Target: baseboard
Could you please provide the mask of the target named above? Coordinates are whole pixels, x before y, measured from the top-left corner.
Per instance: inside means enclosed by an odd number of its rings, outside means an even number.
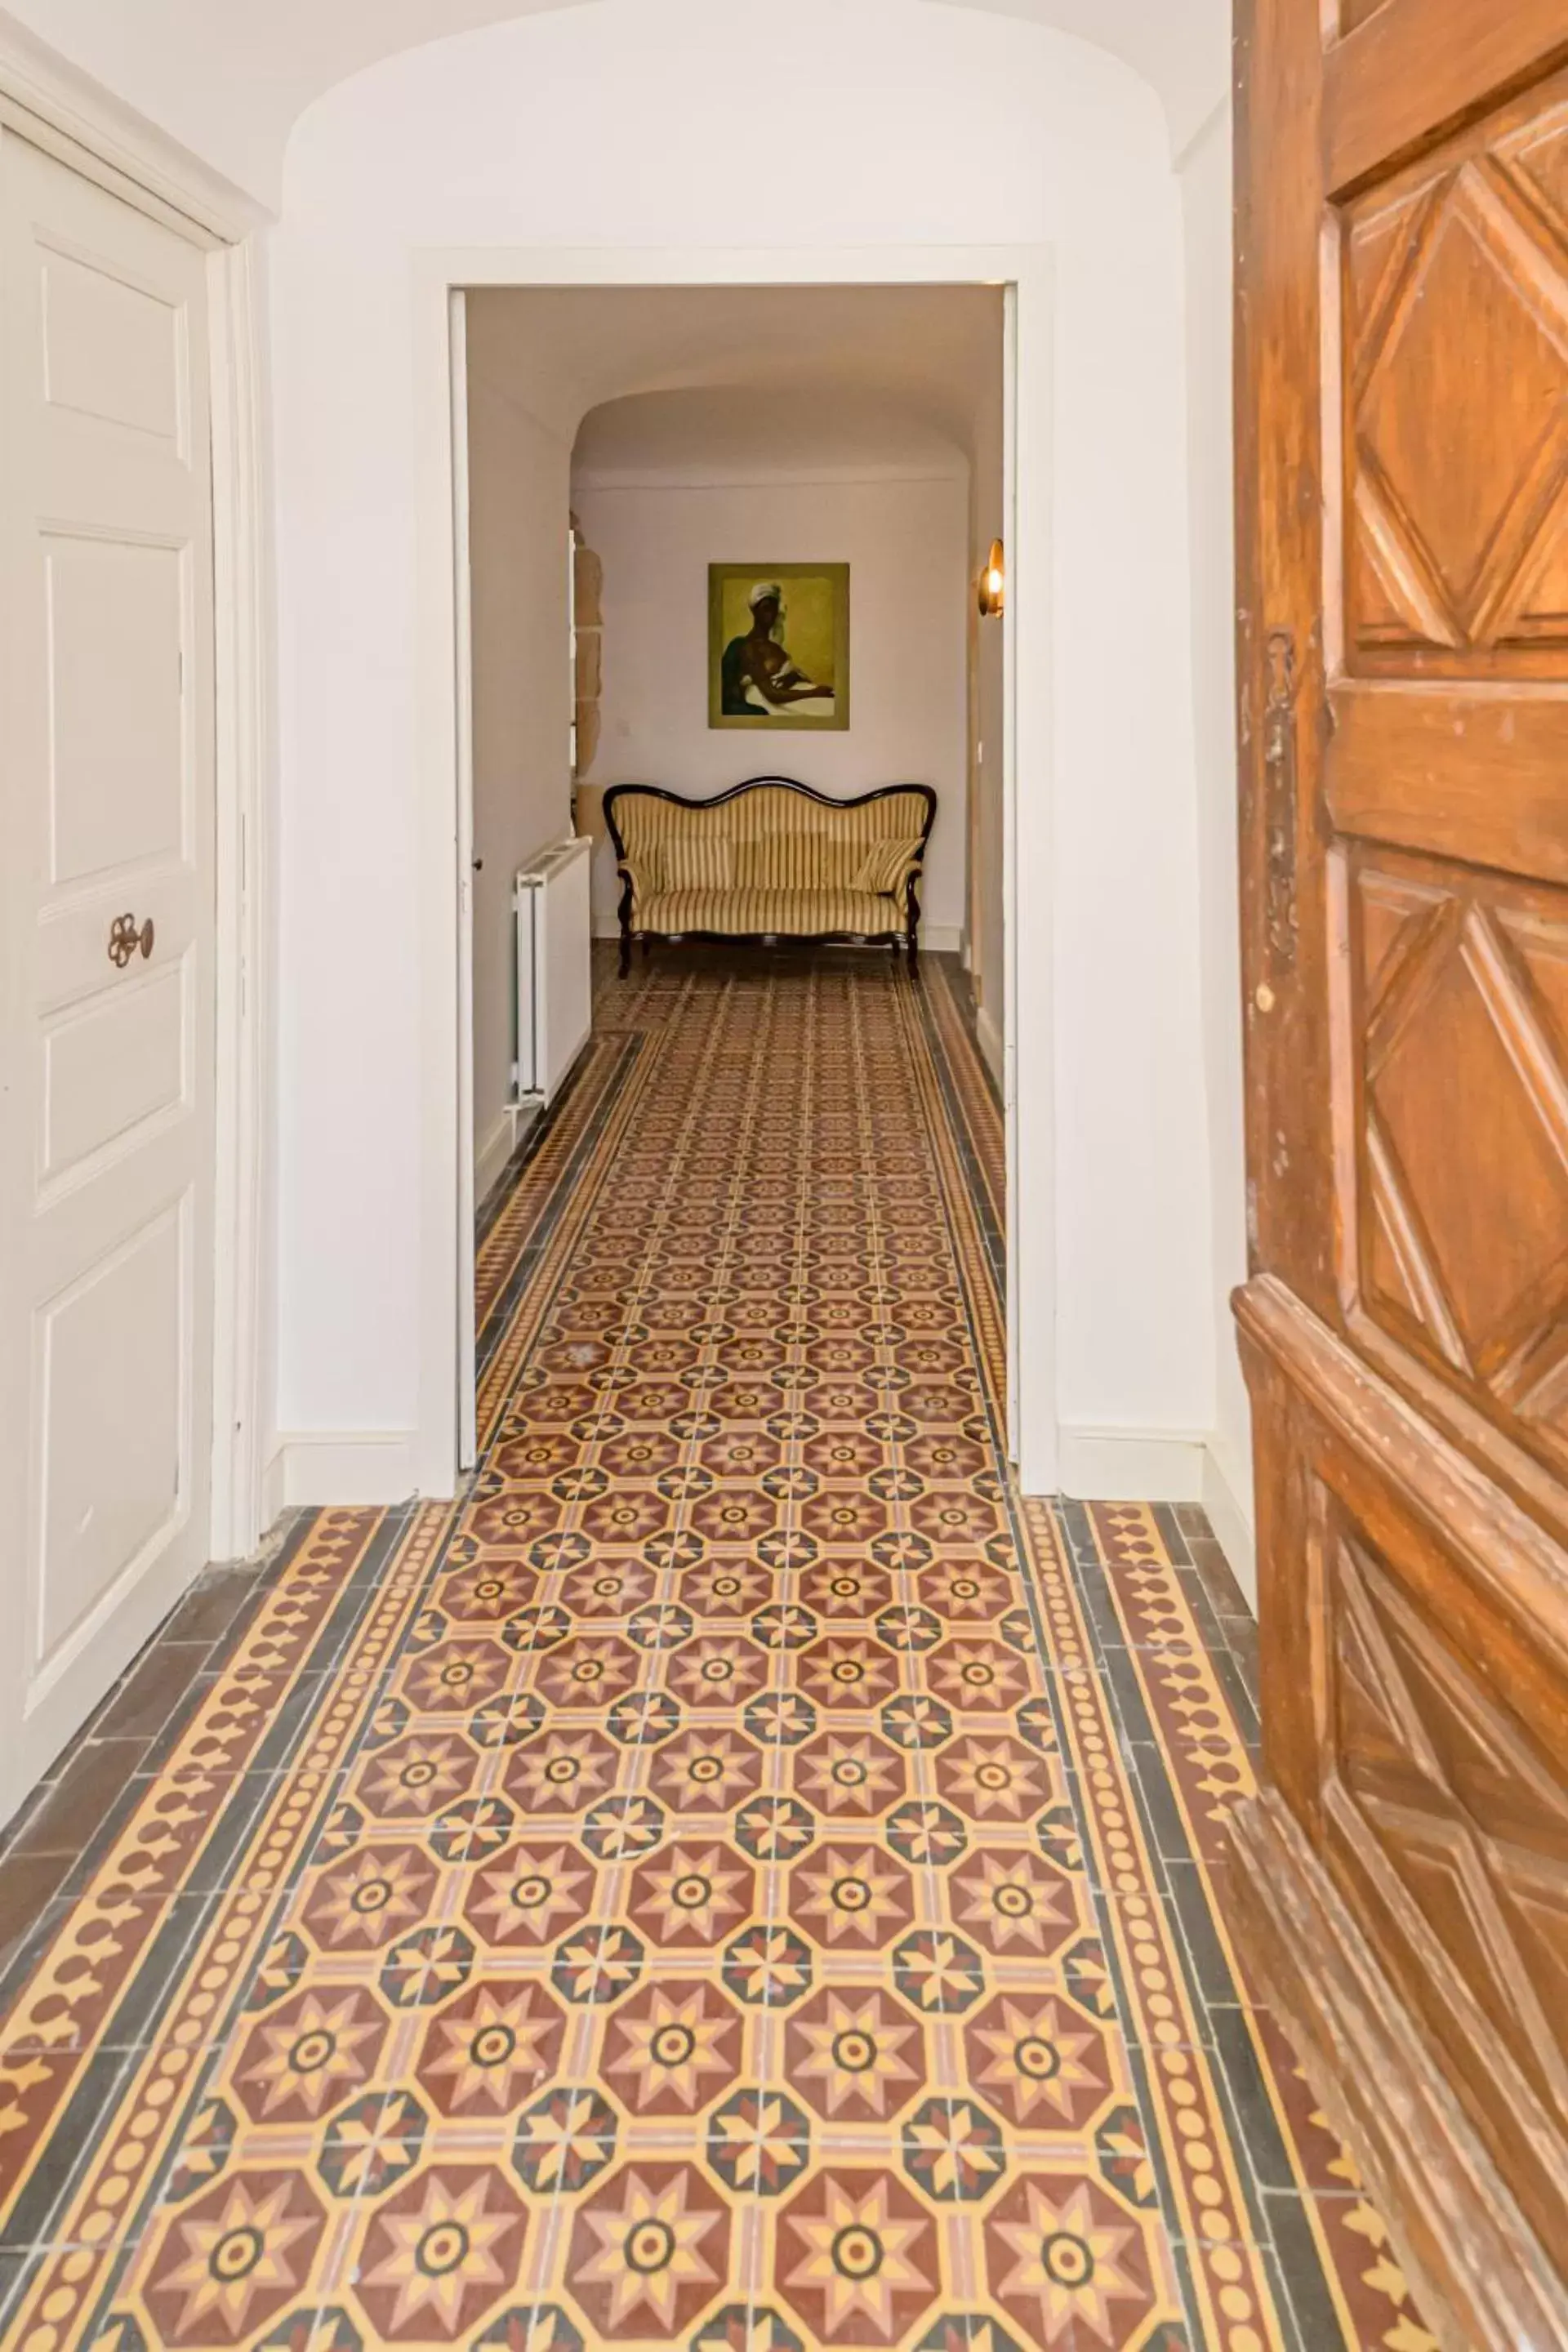
[[[1385,2225],[1422,2317],[1446,2352],[1525,2346],[1558,2352],[1568,2344],[1568,2280],[1527,2223],[1396,1990],[1384,1978],[1357,1922],[1278,1792],[1268,1790],[1235,1809],[1228,1826],[1227,1911],[1244,1959],[1293,2044],[1332,2129],[1348,2144]]]
[[[377,1505],[401,1501],[416,1490],[417,1432],[412,1428],[358,1432],[317,1431],[279,1433],[266,1475],[264,1491],[268,1523],[289,1506]]]
[[[986,1007],[983,1005],[976,1009],[975,1019],[976,1040],[983,1058],[1000,1095],[1004,1087],[1004,1056],[1002,1034],[994,1018]]]
[[[1241,1465],[1241,1475],[1237,1477],[1211,1441],[1204,1449],[1200,1500],[1225,1557],[1255,1616],[1258,1609],[1258,1579],[1250,1463]]]
[[[1059,1476],[1062,1494],[1085,1500],[1196,1502],[1202,1499],[1205,1440],[1197,1433],[1064,1423],[1059,1431]]]
[[[510,1159],[517,1141],[519,1105],[508,1104],[482,1144],[476,1149],[474,1174],[474,1197],[476,1208],[482,1205]]]
[[[264,1538],[276,1525],[283,1511],[287,1508],[286,1482],[287,1461],[280,1444],[275,1444],[265,1460],[261,1476],[261,1521]]]

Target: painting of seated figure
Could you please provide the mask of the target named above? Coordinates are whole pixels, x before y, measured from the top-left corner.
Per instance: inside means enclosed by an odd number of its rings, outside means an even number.
[[[849,568],[847,562],[752,564],[719,562],[710,564],[709,699],[710,727],[795,731],[809,728],[846,730],[849,723]]]

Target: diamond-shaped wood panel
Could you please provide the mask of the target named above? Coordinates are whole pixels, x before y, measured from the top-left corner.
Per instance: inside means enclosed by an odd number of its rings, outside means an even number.
[[[1345,597],[1349,666],[1366,674],[1533,675],[1568,652],[1568,559],[1563,554],[1564,503],[1568,499],[1568,226],[1559,199],[1568,187],[1568,110],[1559,110],[1527,134],[1452,153],[1421,184],[1371,194],[1345,214],[1343,282],[1346,369]]]
[[[1551,1460],[1568,1464],[1568,914],[1555,897],[1479,875],[1378,852],[1362,854],[1355,871],[1354,925],[1359,1041],[1357,1238],[1361,1305],[1394,1337],[1415,1349]]]

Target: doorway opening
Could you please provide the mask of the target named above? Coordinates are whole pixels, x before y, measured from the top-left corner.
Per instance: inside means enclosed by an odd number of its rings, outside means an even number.
[[[887,972],[908,954],[959,1151],[977,1186],[977,1225],[1011,1334],[1006,1244],[1010,837],[1015,757],[1010,662],[1015,289],[1006,283],[469,286],[449,295],[458,951],[456,1298],[459,1467],[477,1458],[476,1382],[542,1191],[513,1196],[552,1134],[561,1152],[639,1021],[658,1019],[660,992]],[[569,976],[595,962],[592,1032],[560,1004],[577,990],[570,976],[542,1010],[531,987],[531,958]],[[671,835],[667,848],[631,849],[632,820]],[[621,962],[635,929],[641,952],[625,982]]]

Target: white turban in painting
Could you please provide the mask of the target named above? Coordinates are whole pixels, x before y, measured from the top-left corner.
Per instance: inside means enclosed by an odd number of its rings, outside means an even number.
[[[778,611],[771,634],[773,640],[782,641],[783,625],[785,611],[782,583],[775,581],[761,581],[752,585],[748,597],[748,604],[753,614],[762,603],[770,599],[775,602]]]

